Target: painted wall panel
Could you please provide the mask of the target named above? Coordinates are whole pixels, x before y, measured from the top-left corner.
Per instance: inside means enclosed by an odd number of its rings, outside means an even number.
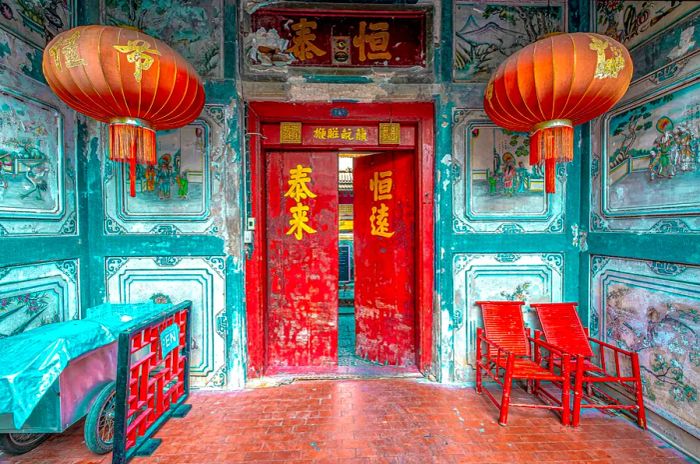
[[[0,65],[8,69],[17,71],[38,81],[44,82],[44,77],[41,69],[42,51],[38,49],[21,39],[0,28]]]
[[[132,26],[166,42],[183,56],[204,77],[223,77],[223,0],[193,0],[186,2],[174,0],[101,0],[101,24],[121,26],[125,25]]]
[[[19,235],[77,235],[76,194],[76,164],[74,112],[66,108],[45,86],[0,66],[0,235],[10,236]]]
[[[197,257],[186,257],[166,256],[164,257],[108,257],[105,261],[107,301],[116,303],[161,302],[179,302],[183,300],[193,301],[192,314],[192,339],[191,374],[192,387],[226,387],[228,371],[226,363],[226,329],[225,258],[219,256]]]
[[[454,29],[453,46],[453,78],[455,82],[486,82],[501,62],[516,51],[535,41],[542,35],[548,32],[565,31],[566,25],[567,10],[565,1],[505,1],[489,2],[488,6],[483,2],[455,1],[453,25]]]
[[[700,56],[695,55],[682,71],[674,65],[664,68],[632,85],[623,103],[591,124],[592,145],[591,166],[591,229],[597,232],[634,230],[656,233],[697,233],[700,229],[700,204],[695,200],[700,192],[700,160],[697,129],[700,118],[700,107],[695,96],[700,88]]]
[[[564,228],[564,199],[566,195],[565,167],[559,167],[557,179],[557,194],[547,195],[544,191],[544,178],[541,166],[529,166],[529,138],[527,134],[510,132],[494,125],[482,110],[470,109],[455,109],[453,115],[454,120],[453,139],[454,149],[451,162],[454,219],[453,226],[454,233],[487,233],[562,232]]]
[[[34,263],[0,268],[0,338],[14,335],[45,324],[81,318],[79,292],[79,263],[77,259],[51,262]]]
[[[646,407],[652,410],[700,438],[700,406],[697,390],[700,380],[700,267],[673,263],[591,256],[591,328],[605,341],[639,353]]]
[[[654,38],[665,33],[665,29],[691,16],[696,11],[700,9],[700,4],[694,1],[618,1],[596,0],[592,13],[594,17],[593,23],[595,32],[610,36],[632,50],[645,46]]]
[[[454,316],[451,328],[454,332],[454,348],[453,352],[454,374],[455,381],[472,381],[474,375],[476,328],[482,326],[480,309],[474,302],[482,300],[519,300],[528,302],[541,302],[562,301],[563,295],[564,255],[559,253],[531,254],[503,253],[499,254],[478,254],[458,253],[453,256],[452,271],[454,278]],[[538,328],[539,324],[535,312],[524,305],[524,315],[527,327]]]
[[[226,152],[224,140],[226,132],[223,105],[206,105],[200,117],[191,124],[180,129],[159,132],[157,136],[158,163],[152,168],[137,166],[136,198],[129,197],[129,186],[128,165],[103,159],[104,199],[104,230],[106,235],[140,234],[217,234],[221,229],[222,217],[212,215],[212,205],[220,205],[223,199],[226,166],[225,159]],[[102,139],[106,143],[106,130],[103,130]]]
[[[56,35],[74,26],[75,11],[78,3],[76,0],[44,1],[4,0],[0,5],[0,9],[3,19],[0,23],[0,27],[25,41],[40,50]]]

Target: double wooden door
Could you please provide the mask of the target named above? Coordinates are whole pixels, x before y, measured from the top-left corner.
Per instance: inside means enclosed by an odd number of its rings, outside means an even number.
[[[320,368],[337,366],[338,326],[338,159],[335,152],[290,152],[268,152],[266,164],[267,293],[266,350],[267,366],[273,370],[300,367]],[[415,363],[415,327],[414,204],[415,200],[413,158],[410,153],[388,152],[356,159],[354,169],[354,205],[356,354],[364,358],[380,364],[408,366]]]

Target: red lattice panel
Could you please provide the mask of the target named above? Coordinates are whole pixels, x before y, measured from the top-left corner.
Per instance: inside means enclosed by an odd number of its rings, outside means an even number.
[[[185,393],[185,370],[188,359],[182,353],[186,346],[188,312],[184,310],[174,314],[156,325],[148,327],[132,335],[130,342],[131,363],[128,382],[129,392],[127,399],[128,410],[126,416],[126,450],[130,449],[163,414],[169,410],[171,404],[176,403]],[[179,336],[178,347],[172,350],[163,358],[160,340],[161,331],[173,324],[179,325]]]

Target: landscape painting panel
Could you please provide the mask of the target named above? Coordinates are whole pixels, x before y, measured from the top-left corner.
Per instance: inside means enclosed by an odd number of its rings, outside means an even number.
[[[604,148],[604,157],[607,161],[604,204],[606,214],[685,212],[697,211],[700,206],[700,165],[698,137],[698,124],[700,120],[700,104],[695,97],[700,89],[700,82],[696,81],[679,89],[643,102],[621,113],[613,114],[607,124],[607,142]]]
[[[549,2],[502,2],[494,4],[458,2],[455,7],[454,16],[454,80],[461,82],[486,82],[499,64],[516,51],[540,38],[545,34],[565,30],[564,22],[566,9],[562,1]]]

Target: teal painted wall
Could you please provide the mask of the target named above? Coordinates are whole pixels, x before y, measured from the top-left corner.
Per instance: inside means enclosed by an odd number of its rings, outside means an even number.
[[[77,120],[75,113],[59,101],[45,84],[41,70],[42,51],[47,39],[75,24],[76,16],[75,1],[47,7],[55,20],[49,23],[46,19],[44,8],[22,2],[10,1],[4,3],[4,16],[0,25],[0,241],[3,251],[0,255],[0,337],[8,336],[47,323],[80,317],[89,292],[81,279],[87,272],[86,263],[84,197],[79,193],[85,189],[79,172],[82,160],[76,146]]]
[[[0,178],[0,233],[4,252],[0,258],[0,336],[48,322],[81,316],[81,308],[107,301],[163,300],[189,298],[195,301],[195,386],[238,388],[245,382],[245,324],[243,230],[246,199],[246,150],[243,124],[244,100],[316,101],[341,96],[358,101],[417,100],[435,102],[435,357],[432,373],[439,382],[471,382],[475,331],[480,322],[476,299],[579,300],[581,315],[599,335],[617,343],[646,349],[647,399],[655,412],[692,433],[697,425],[685,410],[696,408],[697,358],[690,355],[697,343],[697,270],[700,263],[698,184],[686,181],[698,172],[678,166],[677,176],[650,180],[648,167],[658,119],[667,115],[676,125],[698,119],[693,97],[698,75],[698,10],[662,1],[658,21],[624,26],[625,9],[636,2],[621,2],[622,10],[606,10],[601,2],[548,2],[505,6],[422,1],[432,16],[429,39],[429,65],[426,69],[344,75],[305,69],[260,69],[247,62],[248,15],[265,2],[193,1],[183,5],[169,1],[90,0],[57,12],[66,26],[96,23],[133,25],[167,41],[195,65],[206,81],[207,104],[200,119],[186,128],[160,135],[159,157],[169,154],[168,165],[152,188],[143,173],[136,202],[125,196],[122,166],[106,161],[104,128],[64,107],[49,91],[40,73],[41,49],[56,26],[22,21],[31,14],[9,1],[16,18],[0,28],[0,102],[17,113],[0,128],[0,156],[13,156]],[[539,173],[525,162],[525,135],[504,133],[490,124],[482,110],[483,87],[493,67],[541,31],[531,27],[537,17],[545,19],[549,29],[592,30],[616,36],[630,47],[635,64],[635,80],[623,102],[606,116],[576,128],[575,161],[559,171],[557,193],[548,197],[539,191]],[[630,146],[624,127],[636,110],[643,125]],[[664,362],[678,370],[672,386],[667,387],[657,373]],[[187,195],[177,191],[176,174],[189,179]],[[515,171],[511,192],[505,167],[512,158]],[[45,120],[41,134],[28,122]],[[537,319],[527,310],[528,324],[537,326]],[[642,311],[637,307],[647,300],[654,302]],[[665,352],[657,345],[671,339]],[[22,145],[22,137],[35,143]]]

